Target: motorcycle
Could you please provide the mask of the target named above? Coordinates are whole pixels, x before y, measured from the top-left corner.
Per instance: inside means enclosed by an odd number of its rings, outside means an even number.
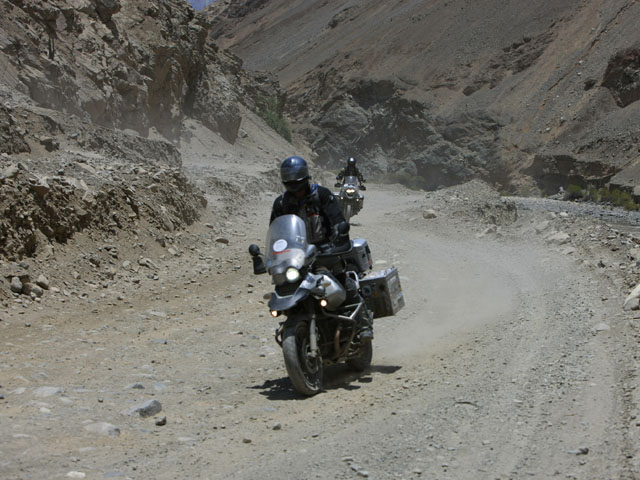
[[[254,244],[249,247],[255,274],[269,273],[275,286],[274,291],[269,296],[268,306],[273,317],[284,317],[276,331],[275,339],[282,349],[287,372],[295,390],[308,397],[322,391],[324,366],[343,362],[356,371],[363,371],[370,365],[372,358],[372,342],[360,341],[357,332],[357,320],[362,310],[373,324],[373,316],[364,300],[354,305],[343,305],[346,298],[346,289],[335,277],[345,275],[354,281],[360,291],[359,281],[372,269],[371,252],[365,239],[355,239],[341,247],[329,244],[318,247],[307,242],[306,227],[304,221],[296,215],[284,215],[274,219],[269,228],[266,241],[266,255],[262,254],[258,246]]]
[[[363,208],[364,196],[358,191],[361,190],[363,191],[367,189],[364,185],[360,185],[356,176],[346,176],[342,184],[338,182],[333,186],[341,188],[339,192],[335,194],[339,201],[345,221],[349,222],[351,217],[357,214]]]

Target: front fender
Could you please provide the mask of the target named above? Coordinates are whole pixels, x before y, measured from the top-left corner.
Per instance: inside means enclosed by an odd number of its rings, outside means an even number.
[[[290,309],[305,299],[310,295],[310,291],[306,289],[299,288],[291,295],[284,296],[280,296],[275,292],[272,293],[268,305],[270,310],[281,311],[285,311]]]
[[[310,321],[310,317],[308,314],[304,313],[298,313],[287,317],[287,318],[282,324],[284,328],[286,328],[294,326],[298,323],[301,322],[308,322]]]

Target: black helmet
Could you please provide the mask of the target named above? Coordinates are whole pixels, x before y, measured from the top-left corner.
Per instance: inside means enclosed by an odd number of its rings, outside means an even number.
[[[307,186],[310,178],[307,163],[303,158],[296,156],[292,156],[285,159],[282,163],[280,168],[281,178],[286,190],[293,193],[301,190]]]
[[[355,166],[356,162],[356,161],[354,157],[350,157],[348,160],[348,165],[351,166]]]

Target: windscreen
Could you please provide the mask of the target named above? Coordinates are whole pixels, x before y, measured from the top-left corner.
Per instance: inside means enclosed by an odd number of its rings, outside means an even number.
[[[275,219],[271,224],[268,231],[266,241],[267,253],[266,257],[267,261],[266,266],[268,270],[275,270],[280,271],[284,268],[293,267],[300,269],[304,265],[306,248],[307,250],[306,227],[304,221],[299,217],[295,215],[283,215]]]
[[[344,184],[357,185],[357,177],[355,176],[346,176],[345,179]]]

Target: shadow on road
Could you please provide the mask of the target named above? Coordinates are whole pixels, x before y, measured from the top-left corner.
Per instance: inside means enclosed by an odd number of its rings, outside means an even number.
[[[288,400],[292,400],[301,398],[301,395],[294,390],[291,382],[288,377],[284,377],[274,380],[267,380],[261,385],[255,385],[248,388],[260,390],[260,394],[265,396],[270,400],[277,401]]]
[[[372,374],[376,373],[387,374],[393,374],[403,367],[399,366],[389,365],[373,365],[364,372],[355,372],[344,364],[325,367],[324,376],[324,390],[335,390],[339,389],[350,390],[356,390],[362,387],[357,384],[370,383],[373,381]],[[288,377],[283,377],[273,380],[267,380],[262,384],[249,387],[250,389],[260,390],[260,394],[266,396],[269,400],[278,401],[292,400],[306,398],[295,391]]]

